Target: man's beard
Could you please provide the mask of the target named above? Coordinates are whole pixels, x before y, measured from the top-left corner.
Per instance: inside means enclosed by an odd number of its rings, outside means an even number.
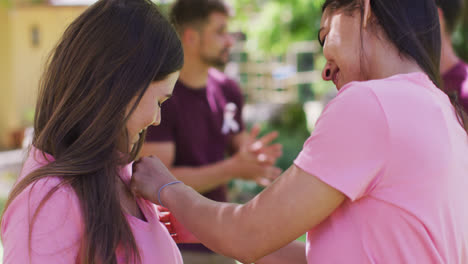
[[[203,54],[201,54],[201,60],[206,64],[212,67],[214,67],[220,69],[224,69],[228,61],[228,59],[224,59],[224,54],[228,53],[229,51],[228,49],[224,49],[224,50],[220,52],[218,56],[210,56]]]

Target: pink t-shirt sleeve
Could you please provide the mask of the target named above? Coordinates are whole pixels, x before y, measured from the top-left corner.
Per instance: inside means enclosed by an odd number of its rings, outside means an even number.
[[[341,90],[336,98],[328,104],[318,121],[315,130],[305,143],[301,152],[295,161],[295,165],[308,173],[317,177],[322,181],[341,192],[353,201],[365,196],[375,187],[384,171],[389,144],[389,130],[385,114],[376,95],[370,88],[358,83],[350,83]]]
[[[79,202],[73,190],[69,187],[61,187],[52,195],[39,212],[35,221],[32,226],[31,239],[31,250],[29,250],[28,237],[30,229],[30,222],[40,202],[51,189],[60,182],[54,178],[47,178],[37,182],[32,189],[28,188],[23,191],[12,203],[5,213],[1,228],[4,251],[3,264],[24,263],[75,263],[80,247],[80,243],[82,235],[82,221]]]

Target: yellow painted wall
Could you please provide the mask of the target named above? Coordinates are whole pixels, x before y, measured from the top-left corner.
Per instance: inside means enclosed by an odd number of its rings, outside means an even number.
[[[12,81],[13,72],[12,65],[12,56],[10,36],[10,26],[8,16],[8,11],[6,8],[0,7],[0,146],[6,145],[5,131],[14,125],[14,117],[10,113],[14,110],[14,105],[12,101],[13,96]]]
[[[0,40],[0,43],[5,42],[11,43],[8,49],[11,60],[7,64],[10,69],[10,84],[3,84],[0,79],[0,85],[7,87],[6,89],[10,89],[10,98],[0,98],[0,104],[5,103],[2,101],[10,101],[6,114],[0,117],[0,121],[7,120],[7,128],[0,127],[0,138],[3,138],[3,147],[5,147],[5,140],[12,131],[32,123],[29,117],[33,112],[37,94],[39,80],[42,74],[46,60],[67,26],[80,14],[84,11],[86,7],[63,7],[41,6],[31,6],[27,7],[16,7],[8,11],[7,19],[9,22],[9,41]],[[33,29],[36,28],[38,42],[33,45]]]

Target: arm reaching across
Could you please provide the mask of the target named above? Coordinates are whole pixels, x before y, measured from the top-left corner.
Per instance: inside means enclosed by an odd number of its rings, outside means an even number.
[[[343,194],[324,183],[314,176],[307,173],[294,165],[275,182],[252,200],[244,205],[215,202],[205,198],[188,186],[181,184],[177,184],[166,187],[161,192],[161,200],[180,222],[185,226],[204,244],[213,250],[227,256],[249,263],[253,262],[285,246],[322,221],[338,207],[346,199]],[[132,188],[135,193],[153,202],[158,204],[158,190],[165,184],[176,180],[157,158],[143,158],[141,162],[137,163],[132,180]]]

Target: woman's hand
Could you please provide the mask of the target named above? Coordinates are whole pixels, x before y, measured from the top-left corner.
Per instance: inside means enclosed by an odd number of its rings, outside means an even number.
[[[143,198],[156,204],[159,204],[158,197],[158,192],[161,187],[166,184],[177,180],[169,171],[163,163],[156,157],[151,156],[149,157],[144,157],[137,161],[133,165],[133,173],[130,184],[130,188],[135,195]],[[171,188],[169,186],[165,188]]]
[[[176,243],[200,243],[200,241],[188,230],[181,224],[177,220],[170,211],[166,208],[162,206],[156,206],[160,214],[160,221],[165,225],[172,237]]]

